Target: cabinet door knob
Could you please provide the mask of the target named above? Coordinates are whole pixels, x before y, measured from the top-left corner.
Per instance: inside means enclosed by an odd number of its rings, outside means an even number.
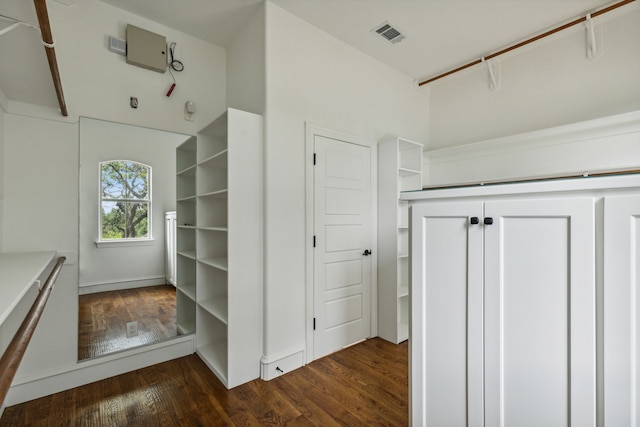
[[[484,224],[487,225],[492,225],[494,221],[492,217],[485,217],[484,220]]]
[[[373,253],[371,251],[367,249],[367,251],[366,249],[363,254],[364,256],[368,256]]]
[[[479,218],[477,217],[471,217],[470,219],[470,223],[476,225],[474,224],[479,224]]]

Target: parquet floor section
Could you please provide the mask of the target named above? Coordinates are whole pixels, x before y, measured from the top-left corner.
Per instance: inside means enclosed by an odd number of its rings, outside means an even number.
[[[78,358],[82,360],[100,356],[177,336],[176,317],[176,294],[175,287],[168,285],[155,286],[83,295],[79,296]],[[127,337],[126,330],[126,323],[138,320],[138,336]]]
[[[374,338],[325,357],[270,381],[255,380],[230,390],[226,389],[195,354],[139,370],[8,408],[0,420],[0,426],[265,426],[408,426],[408,344],[396,345]]]

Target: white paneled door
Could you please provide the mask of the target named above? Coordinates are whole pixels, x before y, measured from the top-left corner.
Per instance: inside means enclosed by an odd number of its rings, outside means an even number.
[[[483,230],[481,225],[469,225],[470,218],[482,219],[483,203],[478,201],[465,202],[450,202],[419,205],[413,208],[413,228],[423,239],[414,239],[412,252],[413,272],[422,278],[420,285],[411,287],[411,308],[414,313],[423,313],[423,317],[417,321],[413,317],[410,328],[412,419],[412,425],[432,427],[448,426],[457,427],[480,427],[484,425],[483,380]]]
[[[640,382],[640,319],[638,315],[640,303],[640,196],[605,197],[604,206],[604,367],[604,426],[640,427],[640,394],[638,389]]]
[[[371,234],[372,230],[370,148],[364,146],[315,135],[314,140],[315,163],[314,172],[314,233],[315,237],[314,260],[314,359],[336,351],[370,336],[371,296]]]
[[[596,352],[594,211],[592,198],[515,200],[485,202],[485,261],[485,427],[517,426],[522,427],[556,426],[587,427],[596,425]]]

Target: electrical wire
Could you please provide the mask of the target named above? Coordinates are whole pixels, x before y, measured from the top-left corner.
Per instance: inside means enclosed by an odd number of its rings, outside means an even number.
[[[174,52],[176,44],[175,41],[169,45],[168,54],[169,52],[169,60],[167,66],[169,72],[173,81],[173,83],[170,87],[166,94],[167,97],[170,97],[172,93],[176,86],[176,80],[173,74],[172,70],[177,72],[181,72],[184,70],[184,66],[182,62],[174,58]]]
[[[180,61],[176,59],[174,59],[174,51],[176,44],[175,42],[174,42],[170,44],[169,49],[170,60],[169,64],[170,70],[169,68],[170,73],[172,69],[177,72],[182,72],[184,69],[184,64]],[[174,81],[175,83],[175,78]]]

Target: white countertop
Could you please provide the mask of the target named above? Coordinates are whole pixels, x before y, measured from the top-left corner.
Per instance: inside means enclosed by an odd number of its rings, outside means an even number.
[[[30,252],[0,253],[0,324],[1,326],[13,310],[56,255],[55,251],[46,251],[41,252]]]

